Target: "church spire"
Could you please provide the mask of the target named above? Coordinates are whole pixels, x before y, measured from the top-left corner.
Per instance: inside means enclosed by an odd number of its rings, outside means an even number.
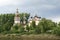
[[[16,10],[16,13],[20,13],[18,11],[18,7]]]
[[[19,17],[19,12],[17,7],[16,11],[16,15],[14,16]]]
[[[19,12],[17,7],[14,19],[14,24],[20,24],[20,17]]]

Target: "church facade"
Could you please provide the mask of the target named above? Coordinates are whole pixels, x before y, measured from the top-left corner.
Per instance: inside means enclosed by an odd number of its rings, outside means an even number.
[[[29,27],[34,20],[35,22],[36,27],[39,23],[41,19],[41,17],[38,17],[36,14],[33,18],[32,16],[31,19],[29,21]]]

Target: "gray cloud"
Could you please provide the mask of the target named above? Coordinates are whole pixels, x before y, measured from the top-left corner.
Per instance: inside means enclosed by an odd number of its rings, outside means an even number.
[[[22,12],[27,12],[31,14],[31,16],[34,16],[36,14],[39,16],[47,18],[49,18],[56,21],[55,19],[60,20],[59,17],[60,19],[60,0],[25,0],[19,1],[21,0],[14,0],[16,1],[12,0],[14,1],[14,4],[12,4],[0,7],[0,13],[8,13],[6,12],[10,13],[14,13],[16,10],[14,9],[19,8],[19,11]]]

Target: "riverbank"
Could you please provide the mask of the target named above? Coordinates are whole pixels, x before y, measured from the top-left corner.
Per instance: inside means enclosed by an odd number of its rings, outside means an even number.
[[[44,34],[34,35],[33,34],[29,35],[20,35],[10,34],[12,35],[8,34],[6,35],[0,35],[0,40],[60,40],[60,36],[52,35],[48,34]]]

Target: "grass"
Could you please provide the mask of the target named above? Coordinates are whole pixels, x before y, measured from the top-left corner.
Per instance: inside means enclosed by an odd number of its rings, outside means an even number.
[[[33,34],[29,35],[18,35],[12,34],[9,34],[5,35],[0,35],[0,40],[60,40],[60,36],[53,35],[47,34],[34,35]]]

